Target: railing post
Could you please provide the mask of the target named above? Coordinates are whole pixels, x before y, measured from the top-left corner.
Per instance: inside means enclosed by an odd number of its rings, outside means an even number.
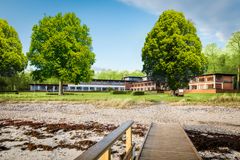
[[[107,149],[105,153],[103,153],[103,155],[98,159],[101,160],[111,160],[111,150],[109,147],[108,151]]]
[[[126,131],[126,152],[127,154],[130,149],[131,149],[132,145],[132,130],[130,126]]]

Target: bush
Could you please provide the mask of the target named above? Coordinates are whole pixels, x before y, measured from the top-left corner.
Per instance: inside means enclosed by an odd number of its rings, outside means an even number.
[[[58,92],[47,92],[46,95],[58,95]],[[63,93],[63,95],[74,95],[74,93]]]
[[[127,94],[127,91],[113,91],[110,93],[115,94]]]
[[[144,95],[144,92],[142,91],[135,91],[131,93],[133,94],[131,95]]]
[[[47,92],[46,95],[58,95],[58,93],[56,92]]]

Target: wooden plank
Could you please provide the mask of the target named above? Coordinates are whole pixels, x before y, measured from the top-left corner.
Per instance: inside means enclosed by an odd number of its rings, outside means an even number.
[[[100,155],[102,156],[98,159],[101,160],[110,160],[111,158],[111,149],[106,150],[108,151],[104,151],[106,152],[102,154],[104,155]]]
[[[134,121],[127,121],[120,126],[105,137],[100,141],[91,147],[86,151],[81,154],[81,155],[74,159],[77,160],[97,160],[102,155],[112,146],[115,141],[125,133],[128,128],[132,126],[133,122]]]
[[[129,160],[134,159],[134,153],[135,147],[135,143],[133,143],[133,144],[129,150],[128,149],[128,153],[127,151],[126,154],[123,159],[124,160]]]
[[[129,127],[126,132],[126,154],[128,151],[132,146],[132,131],[131,127]]]
[[[144,144],[142,147],[141,152],[139,155],[138,159],[143,160],[161,160],[165,159],[170,160],[201,160],[201,159],[197,152],[195,148],[192,144],[190,140],[187,136],[185,132],[179,124],[161,124],[159,125],[153,124],[149,131]]]

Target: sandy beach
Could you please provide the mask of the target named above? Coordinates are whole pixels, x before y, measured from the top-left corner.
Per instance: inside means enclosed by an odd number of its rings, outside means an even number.
[[[187,131],[191,131],[190,136],[195,132],[230,135],[235,136],[237,140],[240,135],[240,109],[236,108],[201,106],[173,106],[163,103],[146,107],[136,106],[126,109],[116,109],[110,106],[102,108],[96,107],[92,105],[74,103],[52,102],[26,102],[16,103],[5,102],[0,104],[0,115],[1,125],[0,144],[1,148],[0,153],[0,159],[72,159],[79,155],[90,146],[96,143],[120,124],[128,120],[134,120],[133,132],[133,140],[137,145],[137,150],[139,150],[148,126],[151,122],[158,123],[179,123]],[[124,144],[120,139],[113,147],[113,159],[120,159],[124,152]],[[226,159],[240,158],[240,152],[227,148],[227,153],[216,155]],[[199,151],[200,155],[205,157],[214,155],[205,151]]]

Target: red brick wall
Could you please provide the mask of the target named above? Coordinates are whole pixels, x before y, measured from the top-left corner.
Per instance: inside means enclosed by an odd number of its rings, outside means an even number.
[[[125,83],[125,88],[126,90],[130,90],[132,86],[132,84],[130,83]]]
[[[194,89],[196,90],[185,90],[184,93],[217,93],[216,89],[204,89],[198,90]]]
[[[222,90],[210,89],[204,90],[205,89],[201,90],[185,90],[184,93],[214,93],[212,94],[217,93],[239,93],[240,91],[234,90]]]
[[[230,90],[234,89],[233,88],[232,83],[224,83],[223,85],[223,89]]]

